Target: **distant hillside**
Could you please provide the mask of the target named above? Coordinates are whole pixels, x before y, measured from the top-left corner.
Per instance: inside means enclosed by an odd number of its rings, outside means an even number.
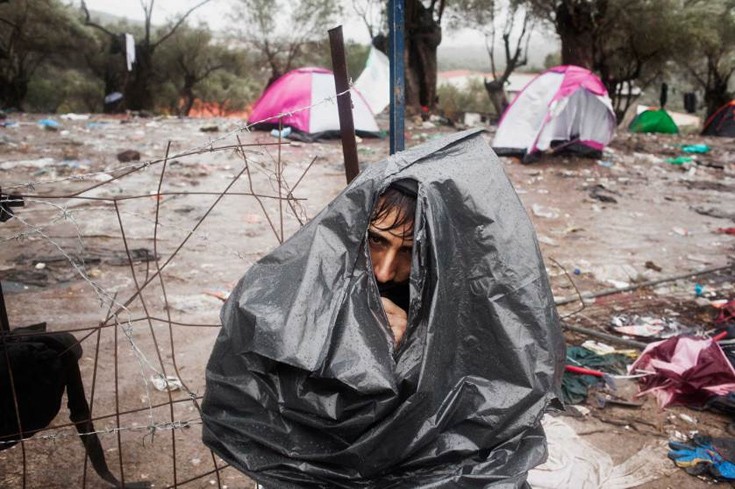
[[[446,46],[440,45],[438,52],[438,59],[439,71],[466,69],[477,71],[490,71],[490,60],[482,38],[479,34],[476,44],[468,43],[460,46],[454,45]],[[560,51],[560,45],[558,39],[552,34],[542,33],[534,36],[529,47],[529,64],[523,67],[523,71],[538,71],[544,68],[544,61],[547,55]],[[498,69],[504,67],[504,55],[496,46],[496,60],[499,64]]]
[[[144,22],[137,20],[133,20],[129,18],[95,10],[90,10],[90,16],[93,21],[101,25],[116,25],[122,23],[133,26],[137,26],[144,27]]]

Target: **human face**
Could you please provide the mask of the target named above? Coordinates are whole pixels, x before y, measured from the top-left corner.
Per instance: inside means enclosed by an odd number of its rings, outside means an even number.
[[[368,241],[375,278],[378,283],[405,283],[409,278],[410,274],[413,242],[412,229],[412,221],[393,228],[388,229],[399,218],[400,209],[392,208],[388,212],[372,221],[368,231]]]

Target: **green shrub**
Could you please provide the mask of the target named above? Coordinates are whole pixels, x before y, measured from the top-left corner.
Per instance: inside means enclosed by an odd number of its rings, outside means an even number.
[[[471,79],[466,89],[459,89],[451,85],[440,85],[437,90],[438,100],[438,107],[444,116],[452,120],[458,120],[465,112],[475,112],[483,114],[487,114],[493,112],[492,105],[482,82],[480,79]]]

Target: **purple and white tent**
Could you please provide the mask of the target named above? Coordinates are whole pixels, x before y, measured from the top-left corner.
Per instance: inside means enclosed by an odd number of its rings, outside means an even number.
[[[283,127],[289,127],[311,140],[321,137],[338,136],[340,127],[339,123],[334,76],[330,70],[320,68],[308,67],[293,70],[282,76],[269,86],[254,105],[248,121],[259,129],[279,128],[279,118]],[[379,136],[379,128],[368,105],[358,90],[352,89],[353,117],[356,135],[364,136]]]
[[[492,145],[498,155],[532,155],[549,149],[569,151],[586,155],[599,155],[612,138],[616,125],[616,118],[606,88],[598,77],[588,70],[577,66],[566,65],[552,68],[536,77],[520,92],[503,114]]]

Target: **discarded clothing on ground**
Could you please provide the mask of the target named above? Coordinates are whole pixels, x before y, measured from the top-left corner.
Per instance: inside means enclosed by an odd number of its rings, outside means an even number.
[[[639,358],[629,369],[631,374],[651,372],[648,376],[642,377],[640,381],[641,395],[651,393],[656,397],[661,409],[674,403],[699,408],[703,407],[711,396],[726,394],[735,389],[735,371],[718,344],[713,340],[685,336],[681,336],[654,343],[648,345]]]
[[[202,408],[204,442],[226,461],[268,488],[363,488],[524,487],[528,470],[545,460],[546,449],[540,417],[559,394],[565,349],[548,280],[531,224],[500,163],[477,131],[468,131],[423,144],[366,168],[338,197],[288,241],[254,265],[241,280],[222,309],[222,327],[206,370],[207,385]],[[365,241],[372,209],[385,187],[404,178],[419,183],[410,284],[411,295],[407,335],[396,351],[383,309]]]
[[[573,365],[603,371],[607,373],[620,374],[625,373],[627,356],[620,354],[612,354],[600,355],[586,348],[577,346],[568,346],[566,361],[568,365]],[[562,386],[562,393],[564,404],[579,404],[585,401],[588,394],[589,388],[598,384],[603,381],[599,377],[568,372],[565,372],[563,377]]]
[[[673,441],[669,442],[670,451],[667,456],[679,467],[684,469],[689,474],[698,476],[707,474],[717,479],[735,480],[735,439],[723,438],[714,438],[702,435],[696,435],[687,443]]]

